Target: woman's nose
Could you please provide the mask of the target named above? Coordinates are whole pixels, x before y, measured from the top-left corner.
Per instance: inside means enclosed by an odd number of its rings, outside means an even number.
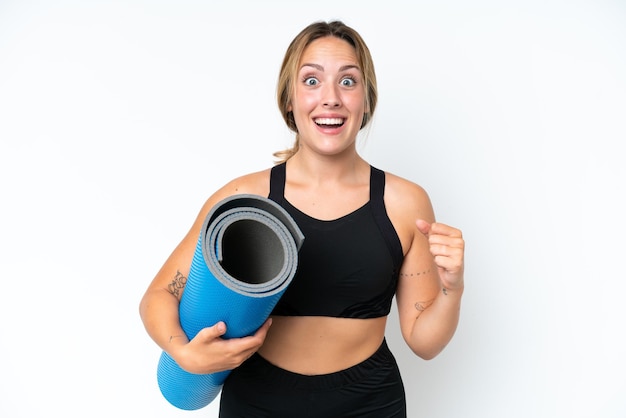
[[[337,86],[333,85],[326,85],[323,91],[322,103],[324,107],[328,107],[335,108],[341,106],[340,96],[337,90]]]

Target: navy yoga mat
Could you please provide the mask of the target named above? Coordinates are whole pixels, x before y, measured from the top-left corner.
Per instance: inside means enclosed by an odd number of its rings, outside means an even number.
[[[297,268],[297,256],[304,237],[292,218],[281,206],[266,198],[254,195],[243,194],[229,197],[218,203],[207,216],[201,230],[184,292],[179,307],[181,326],[190,340],[202,329],[223,320],[228,327],[224,338],[242,337],[253,334],[265,321],[291,281]],[[183,369],[164,351],[160,357],[157,372],[157,379],[162,395],[173,405],[184,410],[196,410],[208,405],[218,394],[230,370],[211,374],[191,374]]]

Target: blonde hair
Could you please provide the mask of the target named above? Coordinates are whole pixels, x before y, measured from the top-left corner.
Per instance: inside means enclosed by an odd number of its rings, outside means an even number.
[[[354,47],[358,63],[363,73],[366,98],[366,112],[363,118],[361,129],[366,126],[371,119],[377,103],[377,84],[373,61],[369,49],[358,32],[340,21],[331,21],[329,22],[315,22],[306,27],[293,39],[286,52],[280,71],[277,86],[277,101],[280,112],[289,129],[296,134],[294,145],[286,150],[278,151],[273,154],[278,160],[277,164],[286,161],[294,155],[299,149],[299,133],[292,112],[288,110],[292,101],[298,67],[301,58],[307,46],[317,39],[330,36],[344,40]]]

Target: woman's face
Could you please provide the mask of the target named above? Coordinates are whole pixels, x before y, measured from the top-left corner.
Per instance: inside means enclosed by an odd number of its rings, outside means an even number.
[[[296,76],[294,94],[289,110],[293,113],[300,137],[300,146],[325,155],[332,155],[340,153],[354,146],[357,134],[361,127],[366,106],[366,101],[363,75],[358,63],[354,48],[347,42],[335,37],[326,37],[315,40],[307,46],[301,58]]]

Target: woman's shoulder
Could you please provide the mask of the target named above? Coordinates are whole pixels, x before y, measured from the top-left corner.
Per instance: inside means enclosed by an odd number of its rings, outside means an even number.
[[[388,210],[394,213],[407,215],[412,219],[417,212],[429,219],[434,215],[430,198],[424,187],[417,183],[395,174],[389,172],[385,172],[385,203]]]
[[[218,191],[225,195],[224,197],[237,194],[252,194],[266,196],[269,194],[270,168],[242,175],[233,179],[227,183]]]
[[[385,196],[389,195],[391,197],[400,197],[421,200],[428,199],[428,194],[424,187],[417,183],[395,174],[385,171]]]
[[[210,210],[214,206],[221,201],[232,196],[242,194],[251,194],[266,197],[269,195],[270,168],[259,171],[253,172],[239,176],[229,181],[212,194],[205,202],[201,210],[199,217],[205,216]]]

